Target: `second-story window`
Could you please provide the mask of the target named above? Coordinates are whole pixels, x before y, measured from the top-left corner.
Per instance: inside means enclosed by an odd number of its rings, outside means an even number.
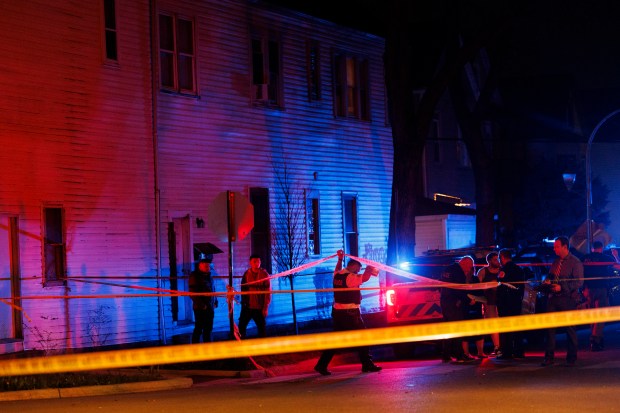
[[[318,42],[314,41],[308,41],[306,47],[307,73],[308,94],[308,98],[310,102],[318,101],[322,99],[320,69],[320,51]]]
[[[252,62],[252,98],[255,103],[259,103],[270,106],[282,106],[282,88],[281,65],[280,43],[278,40],[266,35],[253,34],[251,42]]]
[[[341,54],[335,56],[334,63],[334,95],[335,115],[341,117],[348,117],[366,120],[370,120],[370,102],[368,78],[368,60],[348,55]]]
[[[105,59],[114,61],[118,60],[116,16],[115,0],[103,0],[104,10],[104,28],[105,50]]]
[[[169,90],[181,93],[196,94],[195,67],[194,26],[193,20],[169,14],[159,14],[159,38],[160,82],[163,89]]]

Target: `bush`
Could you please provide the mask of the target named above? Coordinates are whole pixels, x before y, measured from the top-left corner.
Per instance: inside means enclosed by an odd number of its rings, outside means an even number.
[[[107,385],[158,380],[162,376],[152,371],[135,374],[127,374],[118,372],[96,373],[84,372],[86,373],[59,373],[39,375],[29,375],[4,377],[0,378],[0,391],[7,391],[30,390],[49,388],[63,388],[98,385]]]

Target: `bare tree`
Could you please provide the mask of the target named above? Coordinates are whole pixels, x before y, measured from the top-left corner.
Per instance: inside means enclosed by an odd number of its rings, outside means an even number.
[[[308,260],[307,247],[306,216],[306,198],[304,188],[294,180],[286,162],[279,164],[274,163],[275,189],[275,199],[272,205],[272,214],[271,236],[273,260],[278,272],[289,270],[304,264]],[[294,293],[291,293],[294,330],[296,335],[298,331]],[[294,273],[287,276],[290,284],[290,289],[294,291],[294,277],[298,274]]]

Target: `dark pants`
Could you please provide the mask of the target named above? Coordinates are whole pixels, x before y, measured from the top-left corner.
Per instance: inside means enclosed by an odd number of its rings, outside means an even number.
[[[517,331],[514,332],[500,333],[500,348],[504,357],[511,357],[516,356],[521,358],[524,354],[524,346],[523,344],[524,336],[523,332]],[[520,296],[506,297],[504,302],[498,303],[498,312],[500,317],[515,316],[521,315],[522,311],[522,300]]]
[[[608,288],[589,288],[589,294],[591,302],[591,308],[598,308],[609,307]],[[590,340],[592,344],[601,345],[603,342],[603,333],[604,323],[601,322],[597,323],[593,323],[591,327],[591,335]]]
[[[451,300],[441,300],[441,308],[444,321],[460,321],[465,319],[465,315],[462,302]],[[443,340],[442,345],[442,356],[443,360],[449,360],[452,358],[461,359],[464,355],[462,344],[463,338],[452,338]],[[460,306],[456,304],[460,302]]]
[[[359,309],[353,309],[343,310],[333,309],[332,311],[333,327],[334,331],[343,331],[360,329],[364,329],[365,326]],[[364,366],[372,365],[372,359],[369,353],[369,348],[365,346],[356,348],[360,362]],[[330,349],[323,352],[316,366],[325,370],[335,354],[335,350]]]
[[[552,312],[572,310],[576,309],[576,304],[574,300],[567,296],[549,296],[547,304],[547,312]],[[567,337],[567,355],[566,357],[568,361],[573,361],[577,359],[578,340],[575,326],[565,326]],[[556,328],[550,328],[548,331],[545,358],[550,359],[554,359],[554,352],[556,344]]]
[[[247,307],[242,307],[241,312],[239,318],[239,331],[241,338],[246,338],[246,331],[250,320],[254,320],[258,331],[258,338],[266,337],[266,320],[261,309],[251,309]]]
[[[192,343],[200,343],[201,335],[203,338],[203,342],[211,342],[212,340],[211,334],[212,334],[214,315],[214,311],[210,309],[198,310],[194,309],[195,326],[192,335]]]

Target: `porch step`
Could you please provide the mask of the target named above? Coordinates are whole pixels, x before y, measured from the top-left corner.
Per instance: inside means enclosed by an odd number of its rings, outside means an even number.
[[[0,354],[6,354],[20,352],[24,350],[23,344],[23,340],[8,339],[0,340]]]

